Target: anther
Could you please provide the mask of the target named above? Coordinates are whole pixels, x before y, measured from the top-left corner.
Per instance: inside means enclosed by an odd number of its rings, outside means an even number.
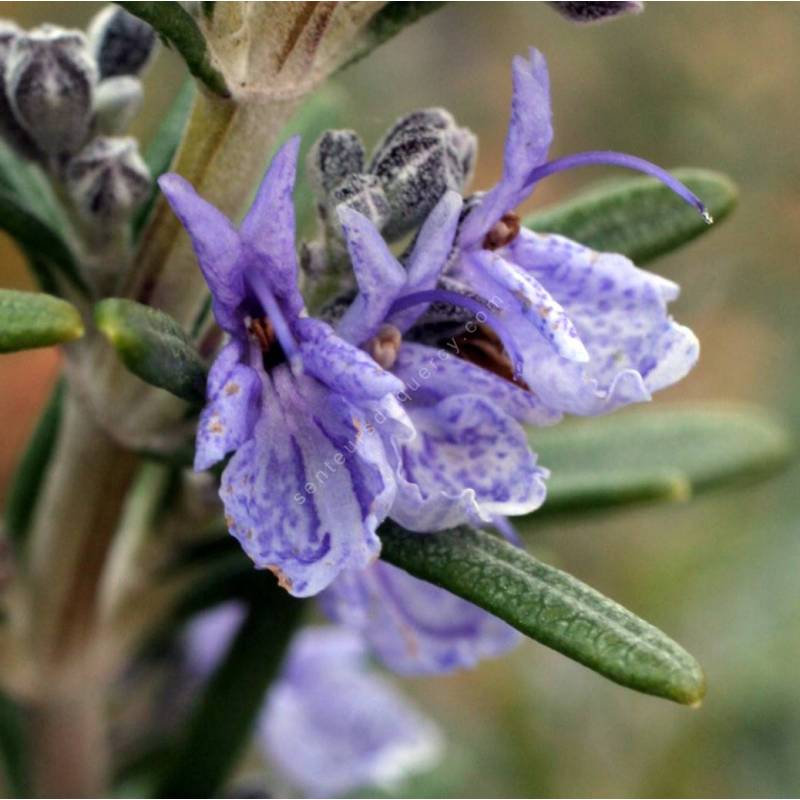
[[[521,227],[519,216],[511,211],[502,216],[500,220],[487,232],[483,242],[483,248],[492,251],[499,249],[508,245],[519,235]]]
[[[269,351],[276,341],[276,336],[274,328],[268,319],[264,318],[250,320],[248,327],[249,332],[254,338],[259,345],[260,349],[265,353]]]
[[[365,349],[382,368],[388,370],[393,366],[396,361],[399,349],[402,342],[402,335],[399,329],[393,325],[389,324],[383,324],[375,336],[367,342]]]

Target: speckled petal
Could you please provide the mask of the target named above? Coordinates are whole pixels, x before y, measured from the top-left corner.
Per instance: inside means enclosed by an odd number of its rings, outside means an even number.
[[[337,209],[360,292],[337,325],[337,334],[348,341],[360,344],[375,335],[386,318],[387,312],[406,282],[406,272],[391,252],[373,223],[353,208],[342,205]]]
[[[298,266],[295,247],[295,216],[293,195],[300,139],[296,136],[288,140],[275,155],[260,185],[253,203],[242,223],[240,229],[242,239],[259,257],[260,265],[250,267],[264,270],[274,293],[286,312],[293,316],[303,308],[303,301],[298,288]]]
[[[572,321],[557,300],[530,274],[504,259],[499,253],[482,250],[465,256],[465,278],[468,282],[475,272],[490,277],[512,297],[516,305],[516,310],[523,314],[561,357],[571,361],[584,362],[589,360],[589,356]]]
[[[233,339],[221,349],[210,371],[207,384],[207,403],[200,416],[197,430],[194,469],[200,471],[207,469],[243,444],[251,435],[258,415],[261,385],[260,378],[255,370],[243,362],[245,346],[241,341]]]
[[[228,219],[212,205],[198,195],[190,183],[174,172],[160,176],[158,180],[159,187],[189,235],[201,269],[212,294],[214,314],[221,327],[234,335],[241,334],[241,317],[235,312],[244,298],[244,287],[242,275],[242,248],[239,235]]]
[[[403,387],[400,380],[379,366],[368,354],[340,338],[327,324],[315,319],[307,318],[298,321],[297,328],[301,333],[302,344],[300,348],[305,369],[335,391],[354,401],[378,399],[388,394],[401,391]]]
[[[362,634],[377,657],[390,669],[404,675],[440,674],[473,667],[482,659],[498,657],[514,647],[522,639],[515,630],[499,619],[449,592],[417,579],[390,565],[380,561],[366,570],[344,572],[320,598],[324,608],[332,619],[353,628]]]
[[[197,677],[206,678],[212,674],[226,653],[246,615],[246,608],[243,603],[236,601],[227,601],[193,618],[183,634],[183,644],[186,666]]]
[[[445,263],[451,252],[463,204],[461,196],[453,191],[448,191],[442,197],[427,218],[418,234],[407,263],[408,279],[408,291],[419,291],[434,287]]]
[[[521,378],[536,368],[540,350],[555,353],[550,343],[537,330],[515,296],[484,270],[475,268],[473,261],[473,253],[467,252],[456,261],[448,277],[458,293],[468,297],[473,297],[488,310],[485,322],[502,342],[504,351],[509,360],[509,367],[516,378]],[[472,321],[473,325],[482,321],[477,313]]]
[[[514,209],[524,198],[528,192],[527,177],[530,171],[545,160],[552,136],[551,112],[548,71],[544,55],[531,48],[529,61],[518,55],[513,62],[513,93],[510,122],[505,145],[503,175],[500,182],[483,196],[479,205],[469,213],[460,230],[458,240],[461,247],[471,247],[480,244],[487,232],[500,218],[503,214]]]
[[[363,567],[376,557],[381,545],[374,531],[386,515],[394,499],[395,482],[379,436],[369,432],[357,408],[306,374],[295,378],[284,364],[263,378],[261,413],[252,438],[235,453],[223,475],[220,493],[224,503],[229,529],[258,567],[274,570],[290,593],[300,597],[314,595],[330,583],[342,569]]]
[[[539,426],[549,426],[558,422],[562,415],[544,405],[534,393],[517,385],[459,357],[463,345],[454,336],[438,349],[410,342],[403,343],[392,371],[406,384],[401,398],[415,405],[431,405],[453,395],[474,394],[487,398],[499,408],[522,423]]]
[[[466,522],[479,524],[491,522],[492,515],[518,515],[532,512],[544,502],[547,471],[536,466],[536,456],[530,451],[524,430],[516,421],[488,400],[477,395],[458,395],[450,397],[431,407],[411,407],[408,412],[418,433],[414,440],[399,447],[398,492],[390,516],[407,529],[425,532],[437,530]]]
[[[426,220],[419,232],[406,265],[408,279],[402,294],[408,294],[434,288],[451,254],[463,203],[462,198],[455,192],[449,191],[444,194]],[[424,303],[394,315],[390,321],[404,333],[426,310]]]
[[[432,723],[409,704],[389,682],[367,669],[366,653],[359,637],[345,628],[305,628],[293,641],[282,677],[270,690],[258,727],[258,737],[265,754],[287,781],[311,797],[328,797],[349,794],[360,787],[375,786],[387,789],[410,773],[429,768],[438,758],[442,749],[441,737]]]
[[[699,352],[698,340],[689,329],[677,324],[668,314],[667,303],[677,297],[678,287],[667,279],[637,268],[622,255],[599,253],[560,236],[542,235],[524,231],[511,246],[507,256],[539,281],[552,294],[559,299],[575,325],[590,355],[590,362],[584,365],[572,364],[544,352],[537,353],[534,359],[538,366],[525,379],[547,404],[575,414],[596,414],[605,413],[628,403],[649,400],[652,393],[668,386],[683,378],[696,362]]]

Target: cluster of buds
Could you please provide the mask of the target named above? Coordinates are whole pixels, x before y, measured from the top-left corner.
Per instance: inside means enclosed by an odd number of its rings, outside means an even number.
[[[134,139],[121,136],[141,106],[143,93],[139,76],[156,48],[156,36],[151,27],[122,9],[109,5],[92,20],[87,33],[46,24],[26,32],[10,22],[0,20],[0,135],[18,154],[41,165],[54,180],[62,184],[80,217],[88,223],[99,225],[127,219],[149,193],[150,176]]]
[[[335,209],[342,204],[352,207],[369,218],[388,241],[395,241],[418,228],[447,190],[462,192],[470,180],[477,152],[477,139],[469,130],[459,126],[449,112],[439,107],[415,111],[399,119],[381,139],[368,163],[364,146],[357,133],[350,130],[329,130],[320,137],[309,153],[308,174],[317,199],[318,212],[330,243],[340,236]]]

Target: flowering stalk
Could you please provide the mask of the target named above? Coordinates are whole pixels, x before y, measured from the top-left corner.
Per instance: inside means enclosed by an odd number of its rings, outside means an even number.
[[[527,635],[624,686],[693,706],[703,697],[704,679],[697,661],[667,636],[576,579],[527,555],[508,517],[524,518],[545,503],[550,475],[569,478],[556,450],[538,457],[540,431],[571,415],[594,417],[647,399],[683,377],[698,359],[697,338],[668,313],[678,285],[634,266],[626,249],[592,248],[567,225],[562,237],[528,230],[514,211],[544,177],[574,167],[607,163],[655,177],[709,223],[720,207],[647,160],[607,150],[547,160],[552,131],[547,64],[538,50],[513,60],[514,93],[502,177],[489,192],[467,194],[478,140],[443,108],[420,109],[397,120],[369,157],[355,130],[325,131],[308,155],[308,173],[318,211],[318,236],[297,249],[295,198],[300,136],[276,146],[290,114],[326,77],[439,3],[127,3],[101,11],[85,35],[48,26],[30,34],[0,24],[0,96],[11,102],[4,135],[19,154],[44,166],[61,220],[44,224],[36,191],[0,193],[0,220],[58,277],[81,277],[81,300],[5,292],[0,299],[0,351],[65,343],[65,379],[25,461],[7,525],[20,564],[0,577],[8,607],[0,652],[1,687],[27,707],[37,794],[99,797],[110,793],[109,698],[128,686],[154,727],[182,718],[157,767],[143,766],[140,783],[160,796],[220,795],[253,732],[265,759],[294,786],[321,797],[394,780],[425,764],[439,750],[436,730],[366,669],[369,656],[400,675],[442,674],[502,655]],[[117,137],[139,105],[140,74],[158,35],[177,49],[200,84],[190,113],[187,99],[176,103],[145,161],[132,138]],[[150,644],[179,648],[168,675],[187,687],[167,710],[137,682],[151,683]],[[637,8],[638,4],[560,3],[562,14],[586,20]],[[334,625],[293,634],[312,595]],[[603,438],[601,462],[577,489],[594,491],[617,459]],[[277,151],[241,224],[238,217],[271,150]],[[668,250],[650,230],[639,246]],[[703,480],[709,482],[705,440],[699,436]],[[238,545],[214,535],[223,523]],[[609,495],[619,494],[619,476],[611,475]],[[59,295],[58,279],[42,285]]]
[[[103,626],[98,621],[100,594],[113,541],[139,458],[132,451],[137,436],[167,430],[184,414],[184,405],[139,381],[124,369],[102,338],[94,331],[68,351],[68,393],[61,429],[29,534],[26,584],[17,597],[17,614],[25,634],[23,649],[34,674],[24,692],[32,698],[31,743],[38,757],[34,765],[36,791],[43,796],[104,796],[107,787],[105,700],[115,666],[104,661]],[[236,216],[287,119],[305,95],[341,62],[330,58],[311,80],[273,95],[261,92],[229,98],[199,91],[172,169],[188,178],[225,211]],[[160,199],[141,238],[139,250],[120,282],[123,296],[134,297],[165,310],[188,328],[192,326],[207,291],[185,235],[164,201]],[[271,36],[259,56],[267,60],[283,50],[288,59],[294,42],[282,42]],[[333,28],[341,48],[360,28]],[[331,43],[322,35],[315,43],[317,49]],[[225,9],[218,16],[237,13],[238,9]],[[298,36],[292,28],[284,29],[286,36]]]
[[[104,689],[110,679],[99,659],[96,607],[97,593],[108,549],[137,459],[118,445],[89,416],[76,398],[68,394],[59,438],[30,534],[26,587],[26,650],[35,674],[29,689],[34,699],[31,733],[39,759],[35,764],[38,793],[51,797],[53,792],[95,797],[105,786],[104,727]]]

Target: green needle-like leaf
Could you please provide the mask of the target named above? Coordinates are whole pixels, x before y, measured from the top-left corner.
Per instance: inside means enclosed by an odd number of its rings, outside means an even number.
[[[292,634],[300,619],[304,603],[280,589],[271,577],[251,570],[239,583],[240,596],[247,605],[247,615],[226,656],[212,677],[189,719],[185,733],[176,747],[154,797],[219,797],[229,775],[246,744],[261,708],[267,687],[277,675]]]
[[[138,232],[143,229],[158,196],[159,190],[155,180],[169,169],[180,141],[197,91],[194,81],[187,79],[179,91],[145,153],[145,160],[154,182],[151,193],[146,202],[137,213],[134,222],[134,230]]]
[[[55,444],[56,436],[59,428],[65,388],[64,381],[59,380],[39,420],[32,436],[14,474],[6,501],[5,514],[6,530],[14,545],[21,546],[27,533],[37,500]]]
[[[0,140],[0,187],[14,195],[28,208],[36,210],[38,217],[54,228],[60,229],[64,222],[64,215],[44,174],[39,166],[19,156],[5,143]]]
[[[376,13],[363,33],[360,42],[356,44],[354,54],[344,63],[345,67],[363,58],[375,49],[421,18],[442,7],[445,3],[434,0],[427,2],[417,2],[413,0],[404,0],[400,2],[388,2]]]
[[[523,225],[538,232],[563,234],[598,251],[621,253],[640,264],[673,250],[711,229],[695,209],[688,206],[665,186],[653,178],[637,177],[600,185],[563,204],[541,211],[526,218]],[[693,191],[706,205],[715,221],[719,222],[734,209],[738,194],[735,185],[724,174],[702,169],[684,168],[675,170],[673,174]]]
[[[223,75],[211,63],[204,36],[191,15],[177,2],[140,2],[119,2],[126,10],[147,22],[157,31],[159,35],[175,48],[184,60],[191,74],[203,83],[208,89],[225,98],[230,94]]]
[[[96,325],[113,346],[128,369],[149,384],[162,388],[191,403],[203,402],[206,376],[206,369],[202,359],[184,331],[174,319],[159,311],[131,300],[116,298],[109,298],[97,304],[94,315]]]
[[[7,796],[20,798],[32,796],[29,756],[24,712],[18,703],[5,693],[0,693],[0,760]]]
[[[705,683],[701,668],[690,654],[656,628],[568,574],[539,561],[524,551],[491,534],[464,527],[441,533],[420,536],[387,523],[379,530],[383,545],[382,558],[415,576],[444,588],[501,618],[528,636],[560,652],[623,686],[688,705],[698,704],[704,695]]]
[[[4,230],[15,239],[30,257],[37,259],[38,265],[60,273],[74,286],[84,293],[88,290],[80,274],[76,262],[68,245],[58,232],[34,213],[13,193],[4,189],[0,189],[0,229]],[[44,282],[52,281],[52,276],[48,273]]]
[[[43,291],[56,293],[59,287],[56,277],[59,273],[82,293],[87,294],[86,284],[81,277],[74,257],[67,243],[68,235],[64,233],[69,227],[51,188],[39,167],[18,156],[9,146],[0,141],[0,228],[5,230],[15,239],[27,256],[31,269]]]
[[[77,309],[66,301],[48,294],[0,289],[0,353],[5,353],[34,348],[50,346],[74,340],[82,336],[84,332],[83,322]]]
[[[755,480],[772,473],[787,463],[793,451],[790,435],[784,426],[761,410],[748,407],[702,406],[639,410],[604,418],[563,424],[549,429],[530,429],[529,438],[541,464],[552,470],[545,506],[528,518],[532,523],[549,513],[585,511],[624,505],[632,502],[685,500],[695,493],[736,481]]]

